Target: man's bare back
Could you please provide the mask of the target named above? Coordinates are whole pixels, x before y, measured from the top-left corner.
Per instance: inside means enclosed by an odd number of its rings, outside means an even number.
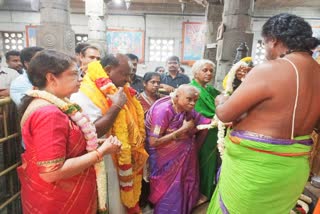
[[[320,44],[320,40],[314,37],[311,26],[303,18],[290,14],[282,13],[269,18],[262,28],[261,35],[264,43],[266,62],[253,68],[242,83],[229,98],[219,95],[215,101],[217,105],[216,114],[223,122],[234,122],[234,130],[228,133],[224,142],[219,141],[221,147],[225,146],[219,182],[207,213],[220,213],[226,210],[230,213],[271,213],[266,211],[272,210],[272,213],[290,213],[304,188],[310,174],[308,157],[312,149],[312,140],[310,136],[320,117],[320,67],[311,56],[312,51]],[[254,132],[261,135],[251,136],[245,131]],[[290,139],[298,136],[305,136],[294,141]],[[296,71],[299,75],[299,84],[297,84]],[[269,139],[264,136],[274,137]],[[294,112],[295,118],[293,123]]]
[[[254,68],[249,74],[241,85],[227,101],[222,110],[217,109],[218,115],[222,113],[221,118],[226,122],[235,121],[234,129],[250,131],[277,138],[291,138],[291,131],[294,107],[295,103],[297,86],[296,81],[297,79],[294,67],[285,59],[278,58],[267,62]],[[294,52],[283,57],[292,61],[297,68],[299,75],[299,91],[295,121],[294,136],[298,136],[310,134],[320,118],[320,65],[306,52]]]

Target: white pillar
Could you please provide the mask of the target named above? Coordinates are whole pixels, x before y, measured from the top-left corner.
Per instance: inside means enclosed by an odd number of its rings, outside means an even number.
[[[90,17],[89,18],[88,25],[89,32],[88,33],[88,43],[98,47],[100,50],[102,55],[106,54],[107,50],[106,31],[107,26],[106,25],[106,20],[107,8],[106,4],[104,0],[86,0],[85,5],[85,10],[86,16]]]

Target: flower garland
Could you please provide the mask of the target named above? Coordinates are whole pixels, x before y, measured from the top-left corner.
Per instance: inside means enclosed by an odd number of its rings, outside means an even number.
[[[226,127],[224,123],[219,119],[217,115],[216,116],[215,114],[214,119],[218,125],[218,138],[217,145],[220,156],[222,158],[224,153],[225,147],[225,139],[224,141],[225,135],[225,131]],[[228,78],[226,82],[226,87],[224,92],[223,93],[224,96],[229,97],[233,92],[233,82],[235,78],[237,69],[231,69],[231,70],[228,74]]]
[[[224,139],[225,137],[225,128],[226,128],[223,122],[219,120],[219,119],[216,114],[214,117],[215,122],[216,120],[218,124],[218,139],[217,144],[218,150],[220,154],[221,158],[222,158],[224,153],[225,147]]]
[[[227,75],[223,82],[225,90],[224,89],[223,95],[229,98],[234,91],[233,86],[234,79],[236,78],[236,73],[239,68],[241,68],[241,66],[248,67],[249,63],[252,62],[252,58],[250,57],[245,57],[235,64],[232,67],[230,71]],[[218,149],[220,153],[221,158],[222,158],[224,153],[225,147],[225,131],[226,127],[224,123],[223,122],[219,120],[219,119],[216,114],[214,117],[214,119],[218,125],[218,139],[217,143],[218,145]]]
[[[143,143],[145,139],[144,116],[143,108],[135,96],[137,92],[132,88],[124,85],[124,92],[127,98],[127,102],[120,111],[112,127],[112,132],[122,143],[121,152],[115,158],[118,164],[118,172],[120,183],[120,187],[121,199],[124,205],[129,208],[129,212],[130,214],[130,209],[137,210],[137,203],[139,200],[141,190],[142,168],[140,169],[135,168],[135,166],[143,166],[146,159],[142,154],[134,154],[138,152],[132,152],[132,147],[139,148],[144,148]],[[104,95],[111,95],[118,91],[116,87],[108,77],[102,77],[95,80],[96,85]],[[131,115],[138,124],[133,124],[127,113],[131,111]],[[110,107],[112,104],[111,100],[106,99]],[[138,129],[132,128],[138,125]]]
[[[95,126],[91,123],[89,118],[84,114],[83,114],[80,106],[72,103],[66,98],[63,100],[48,92],[40,90],[29,90],[26,94],[29,96],[46,100],[55,105],[64,113],[68,115],[80,128],[83,133],[87,144],[85,149],[89,152],[94,151],[99,147]],[[95,170],[96,174],[97,188],[98,192],[99,210],[101,212],[107,212],[106,203],[106,194],[107,189],[106,184],[106,174],[105,170],[104,161],[100,161],[94,165]]]
[[[148,156],[144,148],[145,135],[144,114],[142,107],[135,95],[136,91],[127,85],[123,86],[123,92],[126,94],[127,100],[126,104],[121,108],[110,130],[106,135],[112,134],[117,137],[122,144],[120,153],[112,155],[113,161],[117,168],[120,186],[120,195],[122,204],[128,208],[128,213],[140,213],[138,203],[141,192],[142,170]],[[86,95],[101,111],[103,115],[107,113],[109,109],[113,104],[109,96],[115,94],[118,90],[111,80],[99,61],[88,64],[88,70],[81,84],[80,91]]]

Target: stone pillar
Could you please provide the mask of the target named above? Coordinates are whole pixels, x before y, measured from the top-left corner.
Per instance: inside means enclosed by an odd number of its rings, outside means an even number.
[[[253,12],[254,0],[225,0],[224,2],[223,21],[221,26],[219,27],[217,53],[217,69],[215,81],[215,85],[218,89],[222,89],[222,82],[225,76],[229,71],[232,66],[236,54],[236,50],[242,42],[246,42],[249,49],[249,55],[251,55],[253,38],[253,33],[251,33],[251,15]]]
[[[217,37],[218,28],[222,21],[223,4],[222,6],[219,1],[213,0],[215,1],[209,1],[206,8],[206,25],[207,29],[206,34],[206,39],[204,53],[203,57],[204,59],[208,59],[216,63],[216,59],[217,41],[216,39]]]
[[[70,54],[74,55],[75,39],[75,35],[71,27],[70,23],[69,10],[70,9],[69,0],[40,0],[40,26],[37,33],[37,46],[40,46],[46,49],[53,49],[64,52]]]
[[[105,55],[107,52],[107,42],[106,31],[107,27],[106,22],[107,7],[105,1],[103,0],[86,0],[85,8],[86,14],[89,18],[88,23],[88,31],[89,29],[88,38],[88,43],[95,46],[99,48],[101,55]]]
[[[248,55],[249,48],[248,47],[245,42],[242,42],[238,48],[236,50],[236,55],[234,59],[233,64],[236,64],[238,62],[243,58],[247,57]]]

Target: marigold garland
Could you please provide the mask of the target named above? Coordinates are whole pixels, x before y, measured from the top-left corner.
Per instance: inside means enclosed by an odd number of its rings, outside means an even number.
[[[75,122],[80,128],[83,133],[86,140],[87,144],[86,148],[88,152],[94,151],[99,146],[95,127],[90,121],[88,117],[82,113],[81,107],[77,104],[72,103],[66,98],[63,100],[48,92],[40,90],[31,90],[26,93],[29,96],[44,99],[55,105],[63,112],[69,116],[71,120]],[[95,164],[94,166],[96,174],[97,188],[98,192],[99,210],[101,212],[107,212],[106,203],[106,175],[104,162],[102,161]]]
[[[114,159],[116,160],[118,167],[118,175],[119,173],[121,199],[123,203],[126,207],[131,208],[135,207],[139,200],[141,189],[141,185],[142,173],[134,173],[141,170],[145,160],[144,158],[135,157],[136,155],[131,152],[134,149],[131,147],[143,147],[143,143],[145,138],[144,119],[143,121],[144,115],[143,110],[140,104],[136,98],[132,94],[132,89],[125,85],[124,90],[127,96],[127,104],[123,106],[118,115],[113,125],[111,133],[118,137],[119,141],[121,141],[122,145],[119,155],[114,155]],[[137,169],[131,164],[133,159],[136,165],[140,166],[141,169]],[[108,91],[110,93],[105,93],[106,95],[116,91],[105,88],[104,92]],[[97,87],[99,82],[105,82],[100,80],[96,80]],[[139,124],[133,124],[135,120]],[[130,117],[134,117],[133,121]],[[137,126],[139,129],[133,128]],[[98,88],[102,88],[104,86],[101,86]],[[109,87],[113,87],[111,84]]]
[[[142,170],[148,156],[144,149],[145,134],[144,117],[144,113],[141,105],[136,98],[136,91],[127,85],[123,87],[127,98],[127,102],[119,112],[111,130],[111,134],[117,136],[122,145],[120,153],[116,155],[113,155],[113,159],[118,168],[118,174],[120,182],[120,194],[122,203],[130,209],[135,209],[139,200],[141,190]],[[93,81],[95,85],[103,95],[103,97],[99,95],[99,98],[96,97],[94,103],[98,105],[102,112],[106,112],[108,108],[112,106],[112,102],[108,97],[108,95],[113,95],[118,90],[106,73],[99,62],[89,63],[88,73],[85,78],[86,84],[91,85]],[[82,91],[86,91],[85,87]]]

